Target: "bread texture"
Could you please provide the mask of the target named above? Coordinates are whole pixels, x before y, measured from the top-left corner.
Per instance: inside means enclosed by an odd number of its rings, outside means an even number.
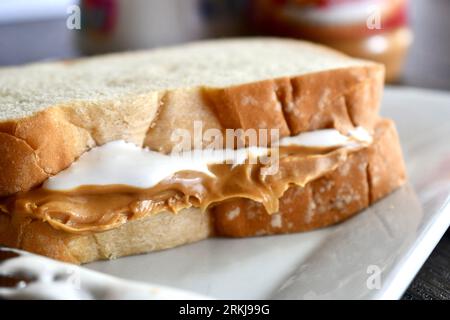
[[[194,208],[184,209],[178,214],[164,212],[142,219],[129,222],[119,228],[104,232],[80,236],[57,230],[52,227],[46,222],[35,220],[16,226],[12,224],[8,216],[0,214],[0,244],[21,249],[71,263],[80,264],[102,259],[113,259],[118,257],[165,249],[201,240],[210,236],[212,228],[209,214],[205,214]]]
[[[67,167],[84,152],[97,145],[121,139],[165,153],[169,152],[175,143],[169,138],[175,128],[193,131],[193,121],[202,121],[204,128],[280,129],[281,137],[315,129],[333,127],[345,132],[349,127],[362,126],[371,131],[377,120],[385,69],[379,64],[351,58],[327,48],[301,41],[271,38],[241,39],[208,41],[150,51],[116,54],[64,62],[41,63],[0,69],[0,155],[0,197],[31,189]]]
[[[388,119],[379,120],[375,130],[374,142],[369,148],[361,150],[351,155],[349,159],[335,170],[309,183],[305,187],[293,186],[288,189],[280,199],[280,212],[269,215],[261,204],[248,199],[238,199],[219,204],[213,208],[215,220],[215,231],[217,235],[236,237],[243,237],[304,231],[316,229],[340,222],[352,216],[356,213],[372,204],[403,184],[406,179],[405,169],[400,145],[394,123]]]
[[[204,213],[196,208],[183,209],[179,213],[163,212],[126,223],[118,228],[104,232],[80,235],[57,230],[44,221],[29,219],[14,224],[9,215],[0,213],[0,244],[22,249],[73,263],[81,263],[170,248],[215,236],[243,237],[310,230],[339,222],[346,219],[392,191],[405,181],[405,170],[395,126],[391,121],[379,118],[378,113],[383,88],[384,68],[379,64],[351,58],[328,48],[301,41],[272,38],[239,39],[208,41],[148,51],[124,53],[62,62],[41,63],[0,69],[0,198],[36,188],[49,177],[65,169],[90,148],[121,139],[164,153],[169,153],[177,142],[170,139],[174,129],[185,129],[193,135],[195,121],[200,121],[204,129],[279,129],[281,137],[324,128],[335,128],[344,133],[360,125],[374,135],[374,144],[352,154],[348,160],[335,170],[301,187],[291,186],[281,198],[279,212],[269,215],[259,203],[238,198],[218,204]],[[210,142],[201,140],[202,146]]]
[[[164,212],[145,218],[128,222],[120,227],[109,231],[87,235],[76,235],[53,229],[48,223],[40,221],[31,221],[18,226],[12,224],[9,216],[0,214],[0,244],[22,249],[73,263],[85,263],[101,259],[112,259],[122,256],[147,252],[169,248],[215,236],[242,237],[294,232],[310,230],[334,224],[347,219],[402,185],[406,178],[399,140],[392,120],[378,120],[374,133],[374,143],[369,147],[353,153],[349,159],[335,170],[309,183],[304,187],[293,186],[287,190],[280,200],[280,212],[269,215],[259,203],[244,199],[236,199],[217,205],[205,213],[195,208],[185,209],[176,214]]]

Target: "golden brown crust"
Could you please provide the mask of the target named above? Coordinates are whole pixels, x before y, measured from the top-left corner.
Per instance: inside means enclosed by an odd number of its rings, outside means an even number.
[[[406,178],[400,145],[393,121],[383,119],[378,123],[375,133],[375,141],[369,148],[361,150],[355,153],[342,165],[335,171],[309,183],[305,187],[293,186],[284,193],[280,200],[280,209],[278,213],[269,215],[261,204],[247,199],[238,199],[217,205],[214,209],[216,235],[239,237],[244,237],[270,234],[287,233],[310,230],[330,225],[344,220],[381,198],[404,183]]]
[[[401,149],[393,121],[383,119],[376,125],[374,143],[368,148],[353,153],[348,160],[334,171],[307,184],[304,188],[293,186],[280,198],[280,212],[271,215],[267,214],[262,205],[251,200],[239,199],[224,202],[203,214],[196,208],[185,209],[177,214],[164,212],[147,218],[129,222],[119,228],[105,232],[88,235],[75,235],[54,229],[47,223],[39,221],[28,221],[18,226],[12,224],[8,216],[0,213],[0,244],[23,249],[73,263],[84,263],[100,259],[105,259],[169,248],[183,244],[200,240],[212,235],[222,236],[241,237],[269,234],[298,232],[322,227],[345,220],[403,184],[405,180],[405,170],[401,154]]]
[[[397,132],[395,129],[395,124],[390,120],[385,120],[376,128],[375,135],[377,138],[372,146],[368,150],[369,161],[367,174],[370,185],[370,204],[378,200],[397,187],[406,180],[406,171],[402,153]]]
[[[4,156],[0,163],[0,168],[3,173],[0,178],[0,197],[20,191],[28,190],[38,185],[52,174],[57,173],[68,166],[92,144],[89,135],[84,131],[65,120],[60,109],[50,108],[32,117],[0,124],[0,148]]]
[[[240,199],[222,204],[214,208],[215,220],[215,228],[218,236],[243,237],[271,234],[288,233],[311,230],[333,224],[343,220],[369,205],[368,198],[368,189],[365,170],[366,154],[359,153],[350,157],[348,161],[336,171],[312,182],[303,187],[295,186],[290,187],[280,199],[280,207],[279,212],[270,215],[259,203],[246,199]],[[343,178],[342,173],[349,170],[353,178]]]
[[[384,71],[382,67],[376,65],[368,67],[359,67],[320,72],[312,74],[307,77],[293,77],[289,82],[284,81],[284,91],[288,92],[286,102],[284,102],[284,112],[292,134],[293,135],[306,131],[329,127],[333,127],[344,132],[353,126],[362,126],[371,130],[376,122],[383,85]]]
[[[23,190],[28,190],[47,178],[47,174],[42,169],[39,165],[38,160],[32,148],[24,141],[10,134],[0,132],[0,154],[2,155],[0,158],[0,167],[2,174],[0,174],[0,196],[14,193]]]
[[[225,88],[199,88],[171,90],[130,97],[114,101],[92,102],[81,101],[52,107],[26,118],[0,122],[0,151],[8,157],[0,161],[0,171],[4,174],[0,179],[0,197],[9,195],[19,191],[26,191],[41,183],[51,174],[55,174],[64,169],[89,148],[114,140],[123,139],[164,152],[169,152],[178,141],[172,141],[170,137],[175,128],[186,129],[193,133],[193,120],[203,120],[204,130],[212,127],[222,131],[226,128],[278,128],[282,136],[325,127],[335,127],[343,131],[354,125],[361,125],[371,130],[376,120],[382,87],[383,67],[374,63],[363,67],[357,66],[272,80],[268,80]]]
[[[211,106],[218,118],[224,128],[239,129],[237,128],[248,129],[279,129],[280,136],[289,136],[290,132],[283,114],[282,105],[278,99],[276,92],[276,80],[267,80],[254,83],[242,85],[221,89],[216,89],[210,88],[203,90]]]

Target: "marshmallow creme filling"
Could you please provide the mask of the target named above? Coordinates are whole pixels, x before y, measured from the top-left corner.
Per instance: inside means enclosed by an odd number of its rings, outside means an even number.
[[[92,149],[84,154],[68,168],[45,181],[41,187],[0,200],[0,212],[11,216],[13,222],[19,223],[24,219],[37,219],[48,222],[54,228],[77,234],[100,232],[116,228],[129,221],[141,218],[164,211],[177,212],[185,208],[196,207],[204,211],[225,200],[236,198],[246,198],[262,203],[269,214],[278,212],[278,200],[291,185],[305,186],[309,182],[335,170],[341,164],[354,152],[368,146],[372,142],[369,133],[362,128],[358,128],[344,135],[333,129],[319,130],[281,139],[276,148],[264,148],[258,147],[233,150],[196,150],[178,155],[167,155],[139,147],[123,141],[114,141]],[[272,170],[274,165],[274,161],[266,161],[272,156],[276,156],[276,170]]]

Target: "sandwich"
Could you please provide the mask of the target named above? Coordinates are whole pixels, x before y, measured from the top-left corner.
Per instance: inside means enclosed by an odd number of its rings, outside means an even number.
[[[0,245],[21,249],[76,264],[166,249],[212,237],[250,237],[312,230],[344,221],[402,185],[406,179],[401,149],[394,123],[378,114],[384,79],[384,67],[376,63],[352,58],[330,49],[302,41],[272,38],[247,38],[207,41],[139,52],[120,53],[67,61],[39,63],[0,69]]]

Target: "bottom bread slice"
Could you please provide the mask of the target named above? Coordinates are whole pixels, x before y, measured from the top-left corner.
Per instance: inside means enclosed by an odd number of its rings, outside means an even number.
[[[279,212],[269,215],[261,204],[248,199],[238,199],[220,204],[213,209],[215,221],[215,230],[217,235],[236,237],[244,237],[271,234],[287,233],[311,230],[340,222],[360,211],[403,184],[406,179],[404,162],[398,136],[393,122],[384,118],[376,126],[373,143],[369,148],[353,153],[348,160],[332,172],[307,184],[305,187],[291,186],[280,199]]]
[[[88,235],[76,235],[54,229],[48,223],[36,220],[20,226],[12,226],[9,216],[0,214],[0,244],[22,249],[72,263],[85,263],[102,259],[111,259],[123,256],[165,249],[201,240],[213,236],[245,237],[268,234],[287,233],[310,230],[340,222],[348,218],[394,190],[405,182],[405,169],[400,144],[393,121],[382,119],[376,127],[373,144],[369,147],[353,153],[348,160],[331,173],[309,183],[305,187],[291,186],[280,199],[280,211],[269,216],[261,204],[245,199],[237,199],[219,204],[206,213],[202,213],[196,208],[185,209],[176,214],[164,212],[145,218],[129,222],[116,229]]]

